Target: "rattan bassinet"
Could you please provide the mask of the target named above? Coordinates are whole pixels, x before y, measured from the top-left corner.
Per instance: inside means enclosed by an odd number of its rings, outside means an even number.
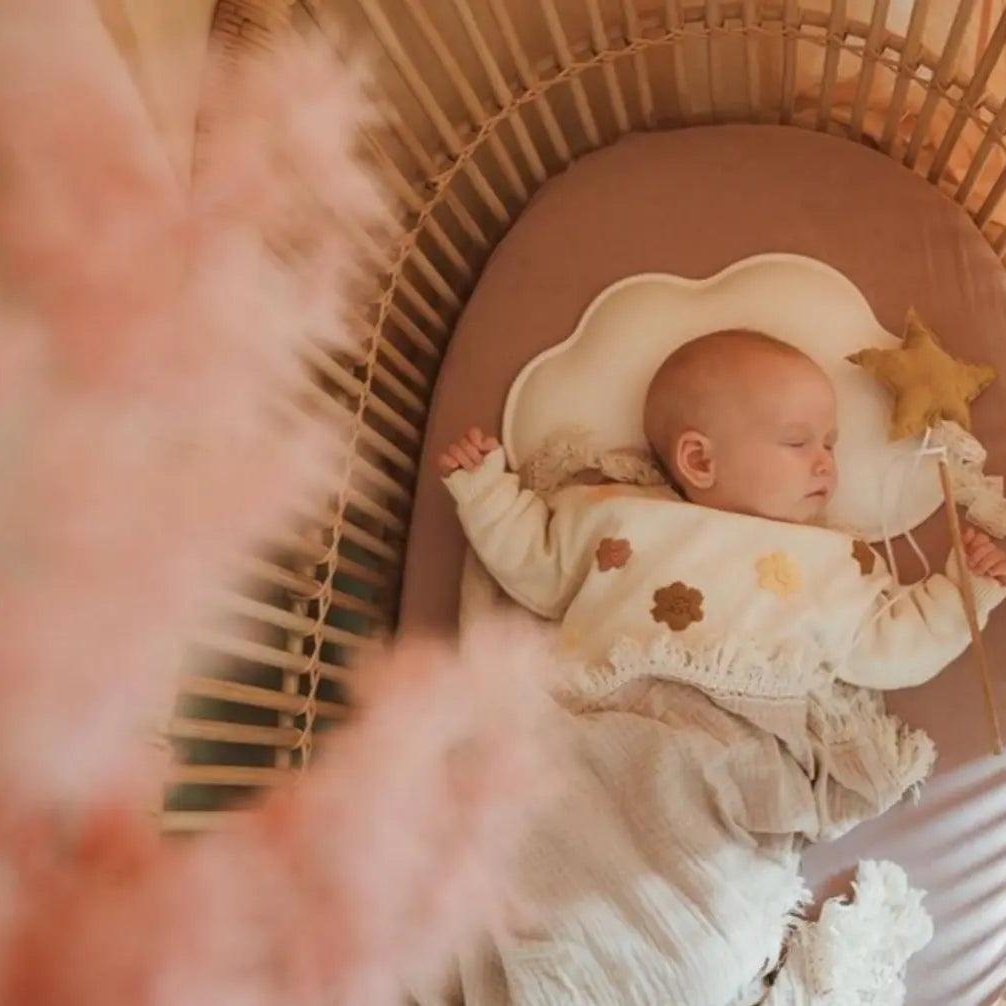
[[[211,38],[227,55],[268,46],[284,32],[323,33],[334,46],[360,45],[373,57],[381,116],[366,143],[394,199],[382,243],[370,237],[361,251],[378,283],[357,312],[359,355],[317,359],[319,403],[359,428],[348,472],[333,474],[332,506],[313,521],[283,530],[268,553],[245,559],[246,589],[222,597],[232,628],[198,641],[202,670],[188,674],[166,730],[176,754],[162,816],[164,830],[176,832],[227,826],[246,795],[281,782],[297,769],[314,732],[341,718],[340,687],[353,654],[395,627],[404,551],[429,399],[452,328],[490,253],[537,188],[576,159],[630,131],[730,122],[794,125],[869,144],[924,177],[966,208],[1000,257],[1006,255],[1006,142],[1006,6],[1002,0],[705,0],[218,0]]]

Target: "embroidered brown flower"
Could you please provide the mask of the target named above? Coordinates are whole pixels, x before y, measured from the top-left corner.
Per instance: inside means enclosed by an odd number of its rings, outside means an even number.
[[[862,575],[870,575],[874,571],[876,560],[876,555],[866,542],[861,540],[857,540],[853,542],[852,551],[852,556],[859,564]]]
[[[596,556],[599,570],[603,572],[612,569],[618,569],[625,566],[632,553],[630,542],[626,539],[614,539],[606,537],[600,542],[596,551]]]
[[[654,604],[650,612],[655,621],[665,623],[674,631],[682,631],[694,622],[702,621],[704,614],[702,608],[703,596],[700,590],[688,586],[679,580],[667,586],[659,589],[653,594]]]
[[[800,589],[801,579],[799,567],[785,552],[776,551],[759,558],[756,562],[756,570],[758,574],[758,583],[761,588],[772,592],[783,599]]]

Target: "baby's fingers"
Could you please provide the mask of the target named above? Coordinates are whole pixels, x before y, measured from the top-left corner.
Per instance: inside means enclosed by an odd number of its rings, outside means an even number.
[[[467,435],[469,439],[482,453],[487,453],[499,446],[498,441],[493,436],[486,436],[479,427],[474,427],[469,430]]]
[[[476,445],[468,438],[464,438],[459,442],[459,446],[465,453],[474,466],[478,466],[481,462],[482,458],[482,453]]]
[[[471,470],[475,468],[478,463],[478,457],[473,458],[469,452],[466,445],[459,443],[450,445],[448,449],[448,453],[459,465],[467,470]]]
[[[969,568],[982,575],[987,575],[989,570],[1001,560],[1006,557],[1000,549],[990,542],[988,542],[973,549],[968,558]]]
[[[996,548],[995,544],[988,539],[975,538],[971,541],[966,550],[969,557],[974,557],[985,554],[991,549]]]
[[[459,462],[446,452],[441,454],[437,460],[438,470],[445,475],[451,473],[459,467]]]

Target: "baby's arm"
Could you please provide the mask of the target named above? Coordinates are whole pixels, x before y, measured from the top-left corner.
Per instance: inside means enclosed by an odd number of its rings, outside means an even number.
[[[884,574],[888,582],[879,594],[844,668],[839,671],[839,677],[850,683],[880,689],[893,689],[918,685],[933,677],[964,651],[971,640],[960,587],[962,575],[970,579],[980,627],[984,627],[992,610],[1006,598],[1006,554],[984,535],[969,527],[963,535],[968,569],[962,574],[952,552],[948,560],[945,574],[935,574],[897,595],[897,585],[888,572]]]
[[[519,487],[518,475],[505,470],[505,454],[494,438],[484,437],[479,429],[473,429],[440,456],[439,465],[444,484],[456,500],[459,519],[475,552],[507,593],[530,610],[546,618],[560,618],[586,576],[592,561],[592,507],[583,506],[576,489],[555,494],[552,508],[536,493]]]

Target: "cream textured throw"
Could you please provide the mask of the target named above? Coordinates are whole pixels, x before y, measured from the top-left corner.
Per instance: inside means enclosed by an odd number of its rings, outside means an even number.
[[[571,751],[562,798],[539,824],[521,859],[515,896],[516,921],[460,964],[466,1006],[754,1006],[895,1006],[903,1002],[902,973],[908,957],[931,938],[931,923],[915,892],[895,864],[861,864],[856,901],[845,907],[833,899],[817,925],[798,918],[809,897],[799,873],[800,851],[808,841],[833,838],[891,805],[927,775],[935,753],[923,732],[907,730],[883,712],[880,694],[840,683],[825,692],[787,698],[719,694],[690,683],[639,677],[589,705],[581,701],[561,715]],[[470,552],[462,586],[462,631],[489,608],[512,605]]]
[[[901,978],[907,958],[932,937],[929,918],[899,867],[889,863],[862,863],[853,902],[828,901],[818,924],[799,918],[808,896],[799,873],[800,852],[807,842],[831,839],[888,808],[927,776],[935,757],[932,742],[886,714],[878,687],[895,687],[928,679],[967,645],[966,628],[954,569],[901,591],[876,554],[837,532],[701,511],[654,485],[565,488],[546,496],[518,487],[496,452],[475,473],[457,472],[447,480],[472,545],[492,572],[469,550],[462,585],[461,632],[483,613],[520,599],[542,631],[553,633],[558,657],[575,668],[555,693],[571,754],[564,794],[540,822],[520,861],[510,924],[460,964],[467,1006],[616,1006],[620,1004],[702,1006],[897,1006],[905,998]],[[1006,592],[987,578],[974,578],[984,619]],[[629,540],[629,562],[624,546],[599,547],[604,538]]]

